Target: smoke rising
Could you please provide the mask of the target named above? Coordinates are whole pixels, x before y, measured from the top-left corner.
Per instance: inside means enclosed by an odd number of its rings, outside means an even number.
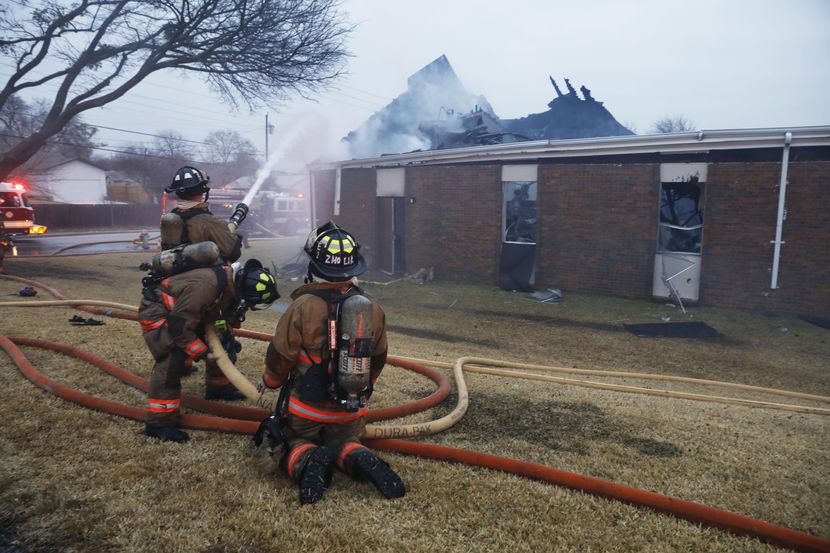
[[[469,112],[477,107],[492,113],[492,108],[484,97],[474,95],[467,91],[451,67],[446,57],[442,55],[438,58],[408,78],[407,90],[345,138],[351,158],[375,157],[382,154],[399,153],[422,149],[432,149],[434,146],[428,136],[419,129],[420,125],[440,120],[444,125],[459,124],[455,115]]]

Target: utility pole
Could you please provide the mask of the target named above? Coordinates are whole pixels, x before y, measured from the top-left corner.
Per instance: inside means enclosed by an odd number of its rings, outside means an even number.
[[[269,119],[268,121],[269,114],[266,113],[265,120],[265,160],[268,161],[269,153],[269,136],[273,131],[274,126],[269,124]]]

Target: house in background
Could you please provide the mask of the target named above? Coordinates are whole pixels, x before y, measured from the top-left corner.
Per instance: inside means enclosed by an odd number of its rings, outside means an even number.
[[[107,178],[107,194],[108,200],[114,202],[138,204],[149,204],[156,203],[157,198],[153,197],[147,191],[139,182],[114,172],[110,172]]]
[[[107,175],[105,170],[91,162],[78,159],[73,159],[51,166],[39,173],[31,175],[32,187],[41,195],[48,195],[58,202],[77,204],[100,204],[108,202]]]

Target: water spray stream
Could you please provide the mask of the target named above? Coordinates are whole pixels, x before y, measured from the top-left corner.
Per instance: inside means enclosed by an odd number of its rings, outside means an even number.
[[[279,142],[276,148],[269,152],[269,159],[257,170],[255,182],[242,201],[245,205],[250,205],[257,192],[276,166],[283,158],[289,146],[300,136],[303,129],[301,124],[297,124],[288,129]]]

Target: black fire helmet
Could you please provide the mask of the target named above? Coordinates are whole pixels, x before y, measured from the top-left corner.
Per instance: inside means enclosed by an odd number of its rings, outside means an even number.
[[[210,189],[209,184],[210,178],[206,173],[192,166],[184,166],[176,171],[172,182],[164,191],[168,193],[175,193],[180,197],[187,197],[199,193],[207,193]]]

